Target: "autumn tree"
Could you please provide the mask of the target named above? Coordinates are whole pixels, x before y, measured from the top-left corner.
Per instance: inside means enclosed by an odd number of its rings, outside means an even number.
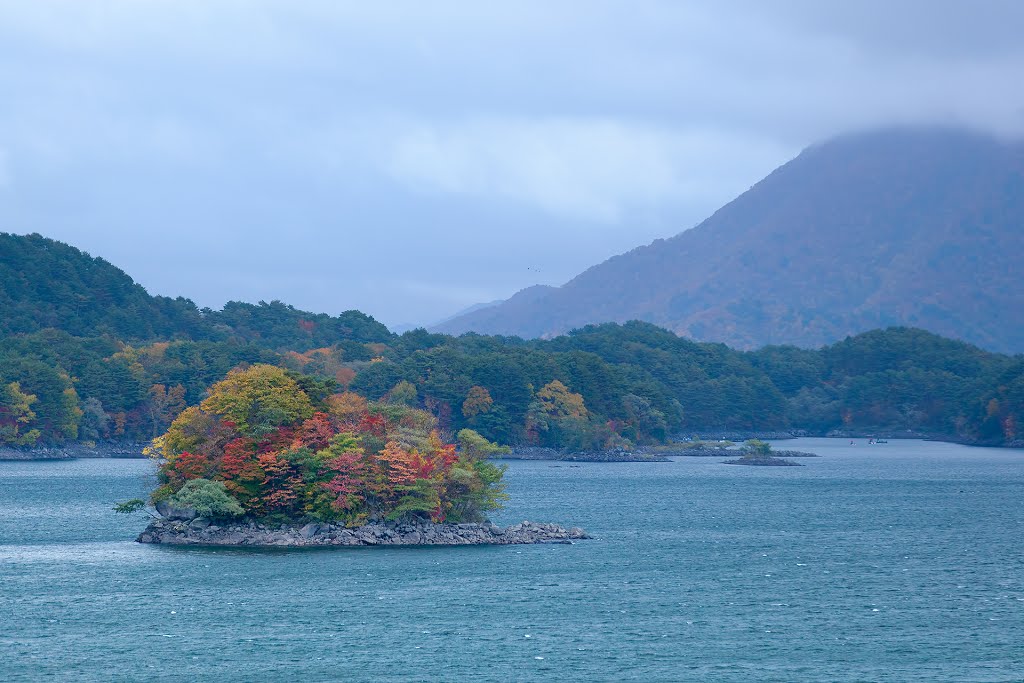
[[[225,379],[211,387],[210,394],[200,405],[203,411],[217,415],[230,422],[245,436],[258,437],[268,433],[280,425],[291,424],[310,417],[314,410],[309,398],[283,369],[268,365],[256,365],[247,369],[232,371]]]
[[[494,402],[489,392],[486,388],[479,386],[474,386],[469,389],[466,397],[462,405],[462,413],[464,417],[470,420],[481,414],[488,413],[491,409]]]
[[[527,432],[544,445],[567,445],[575,447],[584,446],[587,438],[588,414],[581,394],[571,392],[561,381],[555,380],[538,390],[527,412]]]
[[[352,391],[330,396],[327,400],[327,412],[341,424],[357,425],[368,412],[368,403],[366,399]]]
[[[32,409],[32,405],[38,401],[36,396],[22,391],[18,382],[12,382],[5,385],[0,385],[0,445],[24,446],[34,444],[40,436],[40,431],[30,427],[37,415]]]
[[[348,387],[356,377],[356,371],[349,367],[341,367],[335,371],[334,376],[335,380],[341,388],[348,388]]]

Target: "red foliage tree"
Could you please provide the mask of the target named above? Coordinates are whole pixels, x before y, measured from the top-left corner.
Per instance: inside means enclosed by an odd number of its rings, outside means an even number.
[[[348,452],[337,455],[326,462],[326,469],[332,477],[321,486],[335,498],[331,505],[337,510],[349,511],[365,499],[363,492],[368,490],[368,465],[362,453],[355,452]]]
[[[292,448],[306,447],[316,452],[326,448],[337,431],[330,418],[326,413],[318,412],[302,424],[296,432]]]
[[[166,471],[171,481],[183,482],[192,479],[207,477],[211,471],[213,466],[207,457],[199,453],[183,452],[171,460],[167,465]]]

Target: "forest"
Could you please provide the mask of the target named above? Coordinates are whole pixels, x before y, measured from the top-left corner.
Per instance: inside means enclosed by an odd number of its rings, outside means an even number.
[[[643,322],[589,326],[549,340],[467,334],[457,337],[414,330],[398,336],[366,314],[351,310],[338,316],[308,313],[279,302],[252,304],[230,302],[220,311],[200,309],[187,300],[153,297],[112,264],[38,235],[24,237],[0,235],[0,445],[26,447],[80,442],[147,441],[165,432],[179,413],[208,399],[211,387],[233,369],[262,365],[278,366],[301,387],[328,395],[353,395],[384,405],[399,403],[431,414],[441,435],[449,440],[466,428],[500,444],[580,449],[630,448],[709,430],[901,433],[992,445],[1020,444],[1019,426],[1024,418],[1024,357],[994,353],[917,329],[892,328],[864,333],[816,350],[777,345],[745,353],[720,344],[696,342]]]
[[[645,323],[595,325],[549,341],[467,335],[455,337],[412,331],[384,342],[343,339],[337,344],[297,351],[246,341],[162,341],[132,344],[109,336],[79,337],[51,329],[0,338],[0,444],[19,446],[108,441],[145,441],[162,434],[181,411],[206,399],[211,386],[235,368],[267,363],[287,371],[298,383],[333,395],[347,392],[371,401],[398,402],[429,412],[445,435],[469,428],[498,443],[576,449],[628,448],[708,430],[802,430],[815,435],[835,430],[918,434],[982,444],[1002,445],[1018,442],[1017,426],[1024,417],[1024,359],[991,353],[919,330],[899,328],[870,332],[818,350],[774,346],[743,353],[719,344],[695,343]]]

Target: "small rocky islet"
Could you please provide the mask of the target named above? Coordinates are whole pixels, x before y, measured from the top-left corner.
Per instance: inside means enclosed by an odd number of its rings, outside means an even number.
[[[443,438],[436,415],[393,397],[389,402],[370,402],[359,395],[309,391],[284,369],[264,363],[232,370],[211,388],[201,404],[184,409],[147,451],[158,458],[157,485],[149,499],[158,513],[136,540],[141,543],[187,546],[269,547],[505,545],[567,543],[590,537],[581,529],[526,521],[503,528],[489,522],[487,512],[498,509],[508,497],[502,479],[506,468],[487,459],[509,451],[469,429],[459,430],[456,444]],[[146,510],[146,501],[138,498],[115,505],[116,512],[130,514]]]
[[[802,464],[789,461],[781,458],[771,457],[743,457],[724,461],[723,464],[734,465],[757,466],[780,467],[794,467],[803,466]]]

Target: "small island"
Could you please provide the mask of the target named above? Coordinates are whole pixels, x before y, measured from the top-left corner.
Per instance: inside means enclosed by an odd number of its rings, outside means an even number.
[[[769,443],[755,439],[747,442],[741,450],[742,457],[736,459],[724,461],[724,464],[734,465],[788,467],[803,465],[798,463],[774,456]],[[813,454],[807,454],[802,457],[814,457]]]
[[[543,460],[573,462],[609,463],[628,462],[669,462],[668,458],[650,447],[632,448],[617,447],[603,450],[581,450],[559,449],[549,447],[529,446],[519,446],[499,456],[506,459],[533,460]]]
[[[158,486],[149,499],[158,513],[136,541],[156,544],[265,547],[413,545],[488,545],[566,543],[590,537],[581,529],[526,521],[502,529],[487,520],[486,514],[507,499],[502,478],[506,468],[487,459],[508,451],[471,430],[459,431],[456,444],[445,442],[431,413],[412,407],[401,394],[372,404],[354,393],[331,393],[329,384],[265,364],[234,370],[213,386],[202,404],[185,409],[146,451],[159,460]],[[138,499],[121,503],[116,510],[128,513],[145,509],[147,502]]]

